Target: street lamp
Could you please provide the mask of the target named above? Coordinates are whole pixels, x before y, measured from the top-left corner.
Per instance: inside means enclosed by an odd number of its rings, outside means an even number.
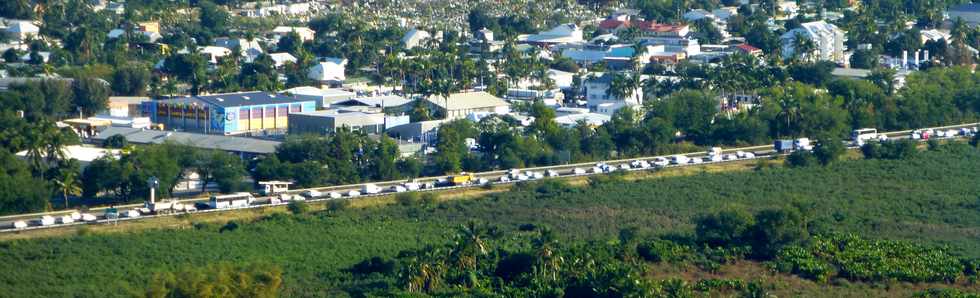
[[[159,181],[155,176],[151,176],[147,181],[147,185],[149,189],[149,202],[152,207],[155,203],[155,189],[159,187]]]

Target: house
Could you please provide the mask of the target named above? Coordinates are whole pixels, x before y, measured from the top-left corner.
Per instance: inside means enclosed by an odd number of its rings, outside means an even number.
[[[355,97],[355,93],[347,91],[341,89],[321,88],[309,86],[303,86],[299,87],[295,87],[281,92],[298,98],[315,101],[318,107],[327,108],[331,106],[335,103],[345,101]]]
[[[643,95],[642,88],[638,87],[631,91],[630,95],[625,97],[615,97],[610,91],[615,75],[611,73],[604,73],[597,76],[592,76],[586,79],[583,84],[587,105],[590,111],[610,115],[620,108],[628,106],[640,106],[644,103],[642,99]]]
[[[315,31],[307,27],[296,27],[280,26],[276,26],[272,31],[272,35],[276,36],[277,39],[287,35],[290,33],[295,32],[300,38],[301,42],[312,41],[315,39]]]
[[[337,58],[322,58],[321,61],[316,64],[309,69],[307,75],[308,78],[327,85],[338,85],[342,83],[346,80],[345,73],[345,68],[347,63],[347,59]]]
[[[549,30],[541,32],[537,34],[529,35],[523,35],[517,38],[519,42],[543,46],[566,43],[576,43],[583,42],[583,32],[581,28],[575,24],[571,23],[567,24],[561,24]]]
[[[969,25],[974,26],[980,25],[980,3],[969,3],[951,6],[946,10],[950,20],[963,19],[963,21]]]
[[[288,53],[282,52],[284,53],[273,53],[269,54],[270,58],[273,60],[275,68],[279,68],[283,66],[287,63],[297,63],[297,58],[292,55]]]
[[[783,59],[788,59],[797,55],[795,48],[795,40],[798,35],[813,41],[814,49],[812,53],[799,53],[800,57],[804,54],[813,60],[830,61],[837,63],[845,63],[844,51],[846,50],[844,43],[846,38],[845,33],[836,26],[822,21],[802,23],[801,27],[793,29],[785,33],[781,37]]]
[[[468,114],[482,112],[492,113],[501,115],[510,113],[510,104],[503,100],[486,92],[480,91],[472,92],[453,93],[447,98],[440,95],[432,95],[425,99],[432,109],[436,110],[445,115],[445,119],[459,119],[467,117]]]
[[[943,40],[948,42],[951,36],[948,32],[944,32],[936,29],[930,29],[926,30],[920,30],[920,38],[922,45],[929,41],[938,41]]]
[[[744,44],[740,44],[733,47],[735,52],[737,52],[748,55],[757,57],[761,57],[763,53],[761,49],[755,47],[748,44],[742,43]]]
[[[198,52],[203,55],[207,59],[210,64],[214,65],[218,64],[220,59],[232,54],[232,50],[227,48],[215,46],[204,46],[202,47],[198,47]]]
[[[238,48],[242,56],[246,58],[246,62],[251,62],[265,52],[257,40],[249,40],[242,38],[234,38],[220,37],[214,39],[214,45],[216,46],[225,48],[231,50]]]
[[[401,116],[388,116],[381,112],[363,111],[353,111],[341,109],[330,109],[326,110],[289,114],[289,134],[304,134],[308,133],[317,134],[331,134],[342,127],[346,127],[352,131],[361,132],[368,134],[380,134],[389,126],[395,126],[409,123],[409,116],[405,115]]]
[[[27,40],[33,38],[37,37],[39,33],[39,27],[28,21],[11,21],[5,30],[6,34],[12,38],[18,40],[22,42]]]
[[[152,21],[150,22],[138,22],[137,24],[137,28],[139,31],[152,33],[161,34],[159,22]]]
[[[572,128],[577,126],[581,122],[582,122],[591,127],[597,127],[611,120],[611,116],[608,114],[595,113],[587,112],[588,113],[572,114],[555,117],[554,121],[559,125],[566,128]]]
[[[253,91],[245,92],[177,97],[147,102],[142,105],[143,113],[150,116],[154,123],[161,123],[168,129],[172,128],[187,131],[229,135],[252,134],[265,135],[283,133],[288,129],[287,114],[316,110],[316,104],[314,100],[292,96],[287,94]]]
[[[135,31],[134,33],[142,35],[146,37],[146,41],[150,43],[154,43],[162,37],[159,33],[146,31]],[[107,38],[112,39],[119,38],[125,34],[125,29],[112,29],[107,34]]]
[[[411,49],[416,47],[422,44],[426,40],[432,38],[431,34],[429,32],[415,28],[414,28],[405,33],[401,40],[401,44],[403,45],[405,49]]]

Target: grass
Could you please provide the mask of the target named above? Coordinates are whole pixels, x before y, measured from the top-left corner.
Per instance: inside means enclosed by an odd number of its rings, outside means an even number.
[[[282,208],[181,217],[109,226],[91,226],[80,232],[72,229],[52,230],[39,239],[10,239],[0,242],[0,263],[19,270],[14,274],[0,275],[5,295],[16,297],[91,295],[124,296],[140,291],[155,272],[176,270],[184,266],[200,266],[223,261],[239,263],[272,263],[284,269],[284,293],[288,296],[343,296],[350,287],[366,286],[343,269],[371,256],[393,257],[400,251],[448,241],[458,226],[472,220],[510,232],[527,223],[550,226],[563,241],[613,240],[621,227],[637,227],[641,233],[652,235],[691,233],[693,218],[711,210],[736,206],[750,210],[796,206],[805,210],[814,231],[842,231],[856,233],[866,237],[909,240],[932,245],[946,245],[961,256],[980,257],[980,165],[980,150],[960,147],[927,153],[909,160],[848,160],[830,166],[799,169],[776,167],[755,172],[753,162],[661,171],[654,174],[638,174],[590,187],[587,178],[571,179],[568,184],[528,184],[484,190],[480,188],[442,193],[437,203],[430,206],[395,206],[390,195],[355,201],[352,208],[340,211],[324,211],[322,206],[312,205],[313,214],[292,216]],[[835,296],[892,296],[891,292],[878,290],[878,285],[862,284],[855,286],[836,286]],[[823,296],[822,285],[801,288],[796,292],[793,278],[780,275],[777,287],[784,287],[784,296]],[[732,276],[749,275],[753,267],[731,267]],[[229,220],[239,224],[237,230],[220,232]]]

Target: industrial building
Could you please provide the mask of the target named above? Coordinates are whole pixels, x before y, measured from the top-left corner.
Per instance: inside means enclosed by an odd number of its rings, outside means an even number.
[[[154,123],[163,124],[166,130],[172,129],[210,134],[237,135],[273,135],[285,133],[288,128],[288,114],[315,111],[317,103],[314,99],[297,97],[291,95],[266,92],[243,92],[233,93],[179,97],[143,103],[144,115],[149,115]]]
[[[289,134],[329,134],[334,132],[342,127],[346,127],[352,131],[356,131],[363,132],[367,134],[379,134],[385,131],[386,128],[409,123],[409,116],[405,115],[401,116],[387,116],[379,111],[362,110],[362,111],[339,109],[324,110],[289,114]]]

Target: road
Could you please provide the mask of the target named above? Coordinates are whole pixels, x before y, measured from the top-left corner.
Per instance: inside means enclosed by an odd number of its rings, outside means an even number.
[[[175,214],[162,215],[150,214],[132,218],[106,219],[103,214],[108,207],[89,208],[86,213],[94,215],[99,219],[91,222],[77,222],[65,224],[39,225],[39,219],[43,216],[51,216],[56,218],[73,213],[79,213],[79,210],[66,210],[4,216],[0,216],[0,232],[20,231],[116,221],[124,221],[163,216],[171,216]],[[643,161],[652,162],[653,160],[682,155],[692,159],[707,157],[707,152],[693,152],[691,153],[642,157],[550,166],[536,167],[520,169],[521,173],[530,172],[543,173],[554,170],[559,177],[582,176],[601,174],[609,172],[594,173],[590,169],[599,164],[605,164],[618,168],[622,165],[635,161]],[[291,190],[286,194],[297,195],[306,190],[315,190],[323,193],[336,192],[342,194],[344,199],[351,199],[392,194],[391,187],[409,182],[415,182],[423,184],[432,184],[441,179],[447,179],[451,176],[436,176],[434,177],[424,177],[411,180],[396,180],[370,183],[382,188],[384,192],[376,194],[364,194],[354,197],[346,195],[352,190],[361,190],[366,183]],[[724,149],[724,155],[733,155],[738,152],[751,152],[755,157],[728,159],[713,162],[706,160],[702,163],[669,164],[665,167],[696,166],[706,164],[739,161],[749,159],[768,158],[776,153],[772,145],[762,145]],[[282,205],[287,203],[270,204],[272,196],[257,197],[252,205],[244,208],[199,210],[193,213],[219,212],[238,209],[259,208]],[[500,181],[500,177],[508,175],[507,170],[473,173],[476,179],[486,179],[492,184],[514,183],[519,181]],[[892,139],[901,139],[908,138],[912,130],[881,133]],[[944,130],[976,127],[979,123],[964,124],[929,128],[935,130]],[[208,197],[195,198],[179,200],[180,204],[191,205],[209,201]],[[468,187],[474,187],[479,185],[449,186],[427,188],[419,191],[443,190]],[[144,204],[115,205],[119,212],[141,208]],[[14,222],[23,221],[30,225],[25,228],[14,228]],[[630,168],[618,170],[636,171],[656,169],[658,167],[640,168]],[[312,202],[330,200],[330,198],[320,198],[307,201]],[[583,174],[575,174],[576,169],[588,170]]]

